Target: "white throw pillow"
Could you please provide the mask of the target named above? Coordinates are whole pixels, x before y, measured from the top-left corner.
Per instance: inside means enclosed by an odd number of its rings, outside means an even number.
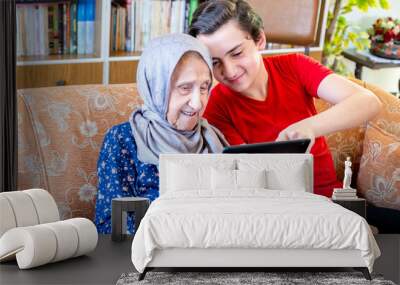
[[[222,189],[231,191],[236,189],[236,170],[211,168],[211,184],[212,184],[211,188],[214,190]]]
[[[235,169],[235,160],[229,159],[211,160],[204,156],[204,159],[199,159],[202,155],[194,156],[186,155],[181,159],[177,159],[170,161],[166,164],[166,170],[167,174],[166,179],[166,191],[190,191],[194,190],[201,191],[210,191],[212,187],[211,184],[211,168],[220,169]]]
[[[241,188],[265,188],[267,185],[266,170],[236,170],[218,169],[212,168],[211,173],[211,186],[213,190],[237,190]]]
[[[240,188],[266,188],[267,186],[267,171],[264,169],[260,170],[236,170],[237,182],[237,187]]]
[[[277,190],[297,191],[301,191],[305,192],[307,191],[306,184],[307,186],[305,172],[303,167],[299,167],[297,168],[291,169],[287,171],[283,171],[274,169],[267,172],[268,189]]]
[[[238,166],[239,170],[256,170],[265,169],[267,178],[267,189],[276,190],[301,191],[306,191],[309,186],[309,182],[307,178],[307,174],[309,170],[307,165],[304,160],[287,160],[289,159],[281,160],[277,159],[273,160],[251,159],[238,159]]]
[[[210,174],[210,168],[199,166],[190,165],[190,166],[179,164],[173,163],[168,164],[168,183],[167,187],[168,191],[181,191],[197,189],[211,189]]]

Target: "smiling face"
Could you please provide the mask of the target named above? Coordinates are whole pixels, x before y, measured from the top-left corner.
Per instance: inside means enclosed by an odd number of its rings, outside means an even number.
[[[209,88],[211,84],[211,74],[208,66],[198,53],[192,52],[188,52],[180,59],[172,74],[170,86],[170,95],[167,113],[167,121],[178,130],[187,131],[194,129],[203,113],[207,103],[209,94]]]
[[[265,37],[262,32],[259,39],[255,42],[249,34],[241,29],[238,23],[234,20],[230,20],[212,34],[201,34],[196,37],[207,46],[211,54],[213,61],[213,72],[216,80],[237,92],[245,92],[254,86],[262,65],[262,58],[258,52],[265,47]]]

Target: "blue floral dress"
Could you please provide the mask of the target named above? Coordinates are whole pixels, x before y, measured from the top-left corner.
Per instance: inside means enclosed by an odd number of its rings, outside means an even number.
[[[95,222],[98,232],[103,234],[107,234],[111,233],[111,203],[113,198],[120,197],[144,197],[148,198],[152,201],[158,197],[159,193],[159,173],[156,165],[148,164],[142,162],[138,160],[136,143],[133,136],[129,122],[114,126],[107,132],[100,152],[97,166],[98,178],[98,189],[95,214]],[[130,234],[135,232],[133,215],[128,215],[128,224],[127,229]]]

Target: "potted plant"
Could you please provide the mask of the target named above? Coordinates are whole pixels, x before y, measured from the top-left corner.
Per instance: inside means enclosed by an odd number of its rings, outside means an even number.
[[[372,27],[368,29],[368,33],[371,41],[370,52],[378,56],[387,58],[396,59],[400,59],[400,19],[393,19],[391,16],[386,18],[380,18],[375,21]]]
[[[357,50],[362,50],[369,48],[370,42],[367,32],[361,31],[356,26],[350,26],[346,18],[346,15],[355,10],[364,13],[368,12],[369,8],[380,8],[387,9],[390,7],[389,0],[334,0],[330,2],[328,14],[327,25],[324,41],[324,46],[323,50],[322,63],[337,73],[345,75],[349,75],[344,63],[342,53],[348,47],[351,42]]]

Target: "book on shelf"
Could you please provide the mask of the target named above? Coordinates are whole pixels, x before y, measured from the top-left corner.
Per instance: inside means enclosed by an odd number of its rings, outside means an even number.
[[[95,46],[96,28],[102,28],[96,26],[96,3],[102,3],[95,0],[17,0],[17,56],[84,54],[95,54]],[[150,39],[166,34],[187,32],[194,11],[202,0],[110,0],[111,4],[110,23],[110,51],[125,51],[130,52],[141,51]]]
[[[343,189],[345,188],[334,188],[333,194],[334,193],[357,193],[357,190],[353,188]]]
[[[73,54],[77,54],[77,0],[73,0],[71,1],[70,14],[70,30],[69,28],[70,34],[70,53]]]
[[[70,53],[70,5],[68,5],[64,3],[63,6],[63,32],[64,30],[63,37],[63,44],[64,42],[63,49],[65,51],[67,51],[67,53]]]
[[[335,193],[333,194],[337,197],[354,197],[357,195],[354,193]]]
[[[63,1],[57,0],[18,0],[16,8],[17,38],[17,56],[32,56],[78,54],[94,54],[95,28],[95,20],[96,0],[67,0]]]
[[[181,33],[186,32],[193,14],[199,3],[199,0],[167,0],[163,1],[157,0],[113,0],[112,3],[110,21],[110,52],[123,51],[131,52],[134,51],[141,51],[150,39],[166,34],[173,33]]]
[[[92,54],[94,53],[94,49],[95,29],[95,9],[96,3],[95,5],[95,0],[86,0],[86,20],[85,18],[86,24],[85,47],[85,54]]]
[[[134,31],[135,15],[135,5],[134,1],[132,4],[132,0],[126,0],[126,15],[127,19],[126,32],[126,43],[125,50],[130,52],[134,50],[135,35]]]
[[[58,49],[57,53],[61,55],[62,54],[64,54],[64,23],[63,25],[64,19],[64,6],[61,2],[59,5],[58,3],[58,18],[57,16],[58,21],[57,26],[58,24],[58,43],[59,41]]]
[[[358,196],[350,197],[344,197],[338,196],[340,197],[333,195],[332,198],[332,200],[357,200],[359,199]]]
[[[352,188],[350,189],[335,188],[333,192],[332,199],[339,200],[344,200],[348,199],[348,200],[352,199],[356,199],[358,198],[357,194],[357,190]]]
[[[86,0],[82,0],[78,2],[77,9],[77,53],[80,54],[85,54],[86,48],[86,38],[85,40],[86,34]]]
[[[56,3],[61,1],[59,0],[16,0],[16,4],[30,4],[47,3]]]
[[[48,40],[49,54],[56,54],[58,49],[58,38],[57,33],[58,29],[56,25],[57,21],[56,6],[54,5],[49,5],[47,11],[48,9],[48,31],[47,36],[48,34]]]

